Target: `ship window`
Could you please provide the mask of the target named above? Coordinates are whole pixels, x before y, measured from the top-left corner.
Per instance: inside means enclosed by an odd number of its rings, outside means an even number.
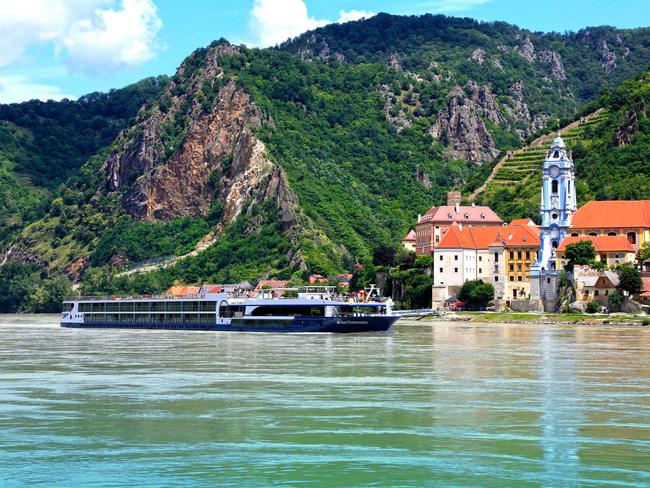
[[[552,193],[558,193],[558,180],[552,180]]]
[[[153,312],[160,312],[164,311],[164,302],[153,302],[152,301],[150,310]]]
[[[120,312],[133,312],[134,308],[134,303],[132,302],[121,302],[120,305]]]
[[[251,316],[317,316],[321,317],[324,316],[324,307],[322,306],[309,307],[295,306],[258,306],[252,312]]]
[[[200,303],[200,310],[204,312],[215,312],[216,310],[216,305],[217,305],[215,301],[206,301],[202,302],[198,302]]]
[[[149,302],[136,302],[135,305],[135,311],[138,312],[148,312],[149,310]]]
[[[176,301],[166,302],[166,310],[169,312],[177,312],[181,311],[182,303],[183,302]]]

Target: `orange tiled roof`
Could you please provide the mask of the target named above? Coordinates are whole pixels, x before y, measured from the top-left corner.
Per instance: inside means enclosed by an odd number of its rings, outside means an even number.
[[[642,277],[642,293],[645,294],[650,294],[650,277],[644,277],[646,276]]]
[[[511,225],[500,227],[461,227],[455,223],[452,224],[441,240],[437,247],[443,249],[486,249],[493,245],[502,245],[507,248],[514,247],[539,247],[540,242],[538,228],[525,225]]]
[[[577,210],[573,216],[572,221],[572,227],[579,229],[606,228],[630,228],[639,227],[650,228],[650,200],[625,201],[617,200],[611,201],[593,201],[589,202]]]
[[[565,252],[568,245],[583,241],[591,241],[593,244],[597,252],[614,252],[618,251],[631,252],[635,252],[635,250],[626,237],[622,236],[569,236],[564,238],[557,250],[557,252]]]
[[[198,295],[199,291],[200,291],[200,287],[194,286],[171,286],[166,292],[166,294],[174,296],[174,297]]]
[[[411,241],[415,242],[416,240],[416,234],[414,230],[412,229],[411,229],[402,240],[403,242],[405,241],[409,242]]]
[[[529,218],[522,218],[520,219],[513,219],[510,223],[510,225],[524,225],[533,226],[535,225],[533,221]]]
[[[264,287],[269,287],[274,289],[279,288],[284,288],[288,283],[288,281],[276,280],[260,280],[255,288],[255,291],[259,291]]]

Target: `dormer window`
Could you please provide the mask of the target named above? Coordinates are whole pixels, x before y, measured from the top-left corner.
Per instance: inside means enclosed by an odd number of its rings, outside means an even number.
[[[452,213],[449,213],[448,216],[449,219],[452,219],[453,217]]]
[[[465,213],[464,216],[465,219],[469,219],[469,214],[467,213]]]
[[[481,219],[485,219],[485,214],[483,213],[481,213],[480,216]]]

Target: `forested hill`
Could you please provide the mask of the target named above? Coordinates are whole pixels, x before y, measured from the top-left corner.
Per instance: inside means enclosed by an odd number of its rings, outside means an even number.
[[[189,283],[235,281],[270,276],[299,280],[314,272],[328,274],[351,269],[356,262],[366,262],[378,245],[396,245],[420,213],[443,201],[447,189],[477,186],[496,157],[576,112],[599,93],[650,65],[649,30],[588,29],[569,35],[531,33],[503,23],[485,23],[439,16],[398,17],[382,14],[368,20],[320,28],[274,49],[251,49],[219,40],[190,54],[171,79],[150,80],[130,92],[95,95],[76,102],[31,102],[0,108],[0,190],[5,192],[4,222],[0,238],[0,288],[25,289],[57,273],[82,283],[84,292],[157,292],[176,280]],[[146,275],[122,274],[125,270],[165,258],[175,263]],[[0,305],[0,311],[31,306],[17,298]],[[609,178],[615,194],[617,171],[612,171]],[[41,204],[44,211],[29,213]]]
[[[110,144],[120,131],[128,125],[143,103],[157,95],[167,82],[167,76],[147,79],[121,89],[112,90],[108,93],[91,93],[75,101],[65,100],[60,102],[35,100],[23,103],[0,105],[0,247],[11,231],[38,217],[54,191],[71,176],[93,155]]]
[[[591,200],[621,199],[625,200],[650,199],[650,71],[646,71],[612,90],[606,91],[599,99],[596,105],[603,109],[596,117],[563,134],[566,143],[572,154],[576,170],[578,204],[582,205]],[[497,174],[497,178],[477,200],[481,204],[489,205],[505,219],[528,217],[538,219],[539,186],[535,183],[540,182],[542,164],[545,152],[543,147],[539,151],[524,153],[520,159],[513,158],[513,167],[523,164],[534,171],[526,176]]]

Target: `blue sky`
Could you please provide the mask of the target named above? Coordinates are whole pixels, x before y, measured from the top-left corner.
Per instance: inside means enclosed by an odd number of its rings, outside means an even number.
[[[650,26],[650,0],[644,0],[459,0],[340,0],[74,0],[0,0],[0,102],[6,103],[35,98],[46,99],[75,98],[88,92],[120,87],[148,76],[173,73],[183,58],[195,49],[221,37],[233,42],[261,46],[273,44],[312,28],[332,22],[351,20],[381,12],[400,14],[442,13],[485,20],[501,20],[536,31],[574,31],[589,26],[608,24],[624,28]]]

